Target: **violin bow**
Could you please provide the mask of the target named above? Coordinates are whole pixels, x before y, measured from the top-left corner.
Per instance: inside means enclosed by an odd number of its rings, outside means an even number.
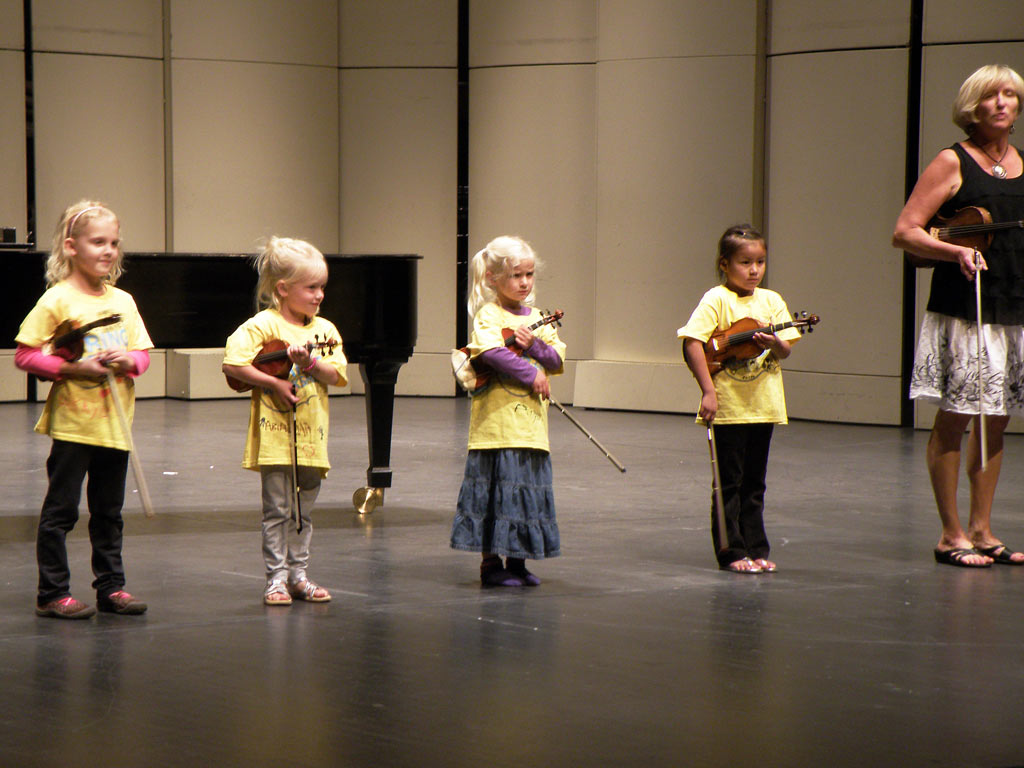
[[[626,473],[626,467],[619,462],[593,435],[552,396],[548,395],[547,399],[581,431],[609,460],[622,473]]]
[[[288,409],[289,419],[289,428],[291,455],[292,483],[291,496],[292,516],[298,532],[302,531],[302,524],[298,477],[297,429],[296,412],[297,404]]]
[[[717,458],[717,452],[715,440],[713,422],[705,421],[707,428],[713,487],[713,510],[718,537],[719,551],[725,550],[728,546],[727,533],[724,514],[724,503],[722,493],[720,476]]]
[[[978,265],[978,261],[981,254],[975,247],[975,286],[977,313],[977,338],[978,358],[977,367],[978,389],[979,431],[981,470],[986,471],[988,462],[987,434],[984,410],[984,391],[982,373],[983,369],[982,356],[983,348],[987,358],[987,347],[985,346],[982,326],[981,270]]]
[[[113,403],[128,447],[131,466],[145,515],[148,519],[154,517],[154,511],[139,457],[135,448],[130,427],[128,423],[124,407],[117,388],[114,374],[108,367],[106,371],[106,379],[111,399]]]

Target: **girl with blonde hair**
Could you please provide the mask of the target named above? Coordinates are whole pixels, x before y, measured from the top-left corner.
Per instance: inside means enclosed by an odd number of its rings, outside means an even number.
[[[535,271],[538,261],[532,247],[520,237],[501,236],[474,255],[470,266],[472,283],[468,305],[474,324],[468,349],[475,369],[490,374],[490,383],[472,397],[467,460],[449,545],[455,549],[482,553],[480,575],[483,586],[538,586],[541,580],[525,567],[525,560],[559,556],[560,538],[555,513],[547,424],[549,376],[562,373],[566,348],[552,323],[542,323],[541,313],[533,307]]]

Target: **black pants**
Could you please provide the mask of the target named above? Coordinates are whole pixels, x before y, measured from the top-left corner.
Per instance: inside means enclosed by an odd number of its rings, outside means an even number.
[[[54,440],[46,465],[49,485],[42,507],[37,537],[37,559],[39,571],[38,604],[42,605],[70,594],[70,575],[66,546],[66,535],[76,525],[83,481],[88,474],[87,499],[90,516],[88,528],[92,551],[93,587],[99,596],[105,596],[122,588],[125,582],[121,553],[123,524],[121,510],[123,505],[128,453],[121,450],[58,440]]]
[[[723,501],[727,540],[723,549],[716,523],[714,498],[712,498],[712,539],[719,565],[725,565],[746,557],[756,559],[768,556],[770,549],[764,526],[763,516],[766,470],[774,424],[715,425],[714,430]]]

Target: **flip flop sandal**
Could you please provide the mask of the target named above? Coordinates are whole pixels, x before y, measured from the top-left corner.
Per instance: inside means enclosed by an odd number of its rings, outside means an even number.
[[[1020,566],[1024,565],[1024,560],[1013,560],[1012,557],[1016,552],[1003,544],[999,544],[991,547],[976,547],[980,553],[993,559],[996,564],[1000,564],[1016,566]]]
[[[953,548],[955,549],[944,550],[934,549],[934,556],[937,563],[968,568],[987,568],[991,566],[991,563],[975,563],[967,562],[966,558],[973,555],[982,556],[984,553],[974,548]]]
[[[747,557],[723,565],[719,565],[720,569],[734,573],[746,575],[762,574],[763,569],[755,564],[755,562]],[[752,567],[741,568],[737,566],[742,563]]]

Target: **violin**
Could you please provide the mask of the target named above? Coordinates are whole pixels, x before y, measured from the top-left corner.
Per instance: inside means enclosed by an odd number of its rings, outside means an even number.
[[[67,361],[72,362],[80,359],[84,351],[84,338],[93,329],[121,322],[121,315],[115,313],[80,326],[75,321],[65,320],[57,326],[51,339],[44,347],[43,351],[47,354],[57,355]]]
[[[1017,228],[1024,228],[1024,220],[993,223],[990,212],[982,206],[968,206],[958,210],[950,217],[935,216],[928,224],[926,228],[929,235],[938,240],[974,249],[984,254],[990,246],[994,233],[1003,230]],[[942,261],[923,258],[907,252],[907,261],[914,267],[934,267]]]
[[[452,350],[452,359],[453,373],[462,388],[471,393],[481,389],[488,384],[492,375],[490,371],[478,371],[473,367],[469,357],[469,350],[467,346],[459,349]],[[526,327],[528,331],[532,331],[545,325],[552,324],[561,325],[560,321],[564,314],[563,310],[556,310],[552,313],[545,314],[540,320]],[[505,346],[509,348],[518,355],[522,356],[523,350],[516,345],[515,334],[515,329],[502,327],[501,331]]]
[[[281,340],[273,339],[266,342],[251,364],[260,371],[276,378],[287,378],[292,367],[292,363],[288,356],[288,344]],[[304,346],[308,352],[321,351],[326,355],[332,355],[335,348],[340,343],[337,339],[321,340],[315,335],[315,341],[307,342]],[[225,374],[226,382],[235,392],[243,392],[251,390],[253,386],[229,375]]]
[[[765,350],[753,339],[756,333],[772,334],[788,328],[796,328],[801,334],[812,332],[814,327],[820,320],[819,316],[802,312],[796,312],[792,321],[760,327],[759,322],[751,318],[743,318],[736,321],[727,329],[714,333],[704,345],[705,356],[710,374],[713,376],[722,370],[723,364],[731,360],[744,360],[758,357]]]

